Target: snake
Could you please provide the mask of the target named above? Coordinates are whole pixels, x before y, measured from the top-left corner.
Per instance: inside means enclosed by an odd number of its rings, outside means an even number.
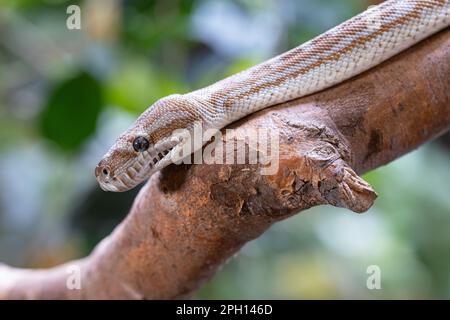
[[[95,176],[101,188],[106,191],[119,192],[130,190],[145,181],[155,173],[174,162],[173,157],[182,147],[186,140],[176,132],[187,131],[191,133],[196,123],[202,123],[202,130],[213,129],[220,129],[248,115],[269,107],[318,92],[341,83],[378,65],[435,33],[448,27],[450,23],[450,0],[389,0],[374,6],[320,35],[284,53],[208,86],[185,94],[173,94],[159,99],[141,114],[128,130],[121,134],[95,168]]]

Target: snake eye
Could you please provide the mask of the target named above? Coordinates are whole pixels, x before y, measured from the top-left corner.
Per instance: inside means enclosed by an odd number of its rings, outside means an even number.
[[[141,136],[136,138],[135,139],[133,142],[133,147],[136,152],[145,152],[143,151],[149,150],[148,149],[150,145],[149,141],[144,137]]]

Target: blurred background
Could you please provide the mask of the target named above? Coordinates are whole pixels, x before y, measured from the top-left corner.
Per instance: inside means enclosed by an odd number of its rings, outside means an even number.
[[[102,192],[96,183],[93,172],[95,165],[116,138],[137,116],[157,99],[172,93],[184,93],[211,83],[291,48],[364,10],[376,1],[338,0],[205,0],[191,1],[107,0],[61,1],[6,0],[0,3],[0,261],[20,267],[46,267],[87,255],[125,216],[137,191],[118,194]],[[196,298],[269,298],[450,298],[450,136],[447,135],[392,163],[365,176],[380,194],[376,204],[366,214],[359,215],[331,207],[315,208],[277,224],[258,239],[248,244],[208,283],[196,294]],[[366,288],[367,267],[375,264],[381,268],[381,290],[370,290]],[[66,28],[67,7],[73,4],[81,6],[81,30]]]

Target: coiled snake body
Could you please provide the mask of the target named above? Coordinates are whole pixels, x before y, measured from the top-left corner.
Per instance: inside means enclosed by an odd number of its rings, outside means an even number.
[[[159,100],[146,110],[126,132],[120,136],[96,168],[96,175],[102,189],[110,191],[124,191],[134,187],[157,171],[171,163],[171,155],[179,149],[182,139],[174,138],[173,131],[177,129],[191,129],[195,122],[201,122],[204,129],[213,128],[219,129],[247,115],[268,107],[313,93],[342,82],[375,66],[427,37],[448,26],[450,21],[450,0],[389,0],[362,13],[304,44],[276,57],[207,87],[184,95],[172,95]]]

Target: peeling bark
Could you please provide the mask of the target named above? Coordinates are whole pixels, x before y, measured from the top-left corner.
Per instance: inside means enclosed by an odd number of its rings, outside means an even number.
[[[60,299],[159,299],[187,297],[214,274],[223,263],[247,242],[259,236],[274,223],[313,206],[325,204],[348,208],[356,212],[363,212],[371,206],[376,197],[375,191],[357,175],[385,164],[450,129],[450,30],[446,29],[374,69],[328,90],[256,113],[230,126],[240,132],[250,128],[269,128],[280,132],[279,171],[273,175],[261,175],[259,165],[173,165],[152,177],[139,193],[127,218],[86,258],[46,270],[23,270],[4,266],[0,267],[0,298]],[[81,271],[81,290],[67,290],[67,265],[78,265]],[[238,142],[234,148],[252,147]],[[225,135],[220,143],[225,143],[229,137]]]

